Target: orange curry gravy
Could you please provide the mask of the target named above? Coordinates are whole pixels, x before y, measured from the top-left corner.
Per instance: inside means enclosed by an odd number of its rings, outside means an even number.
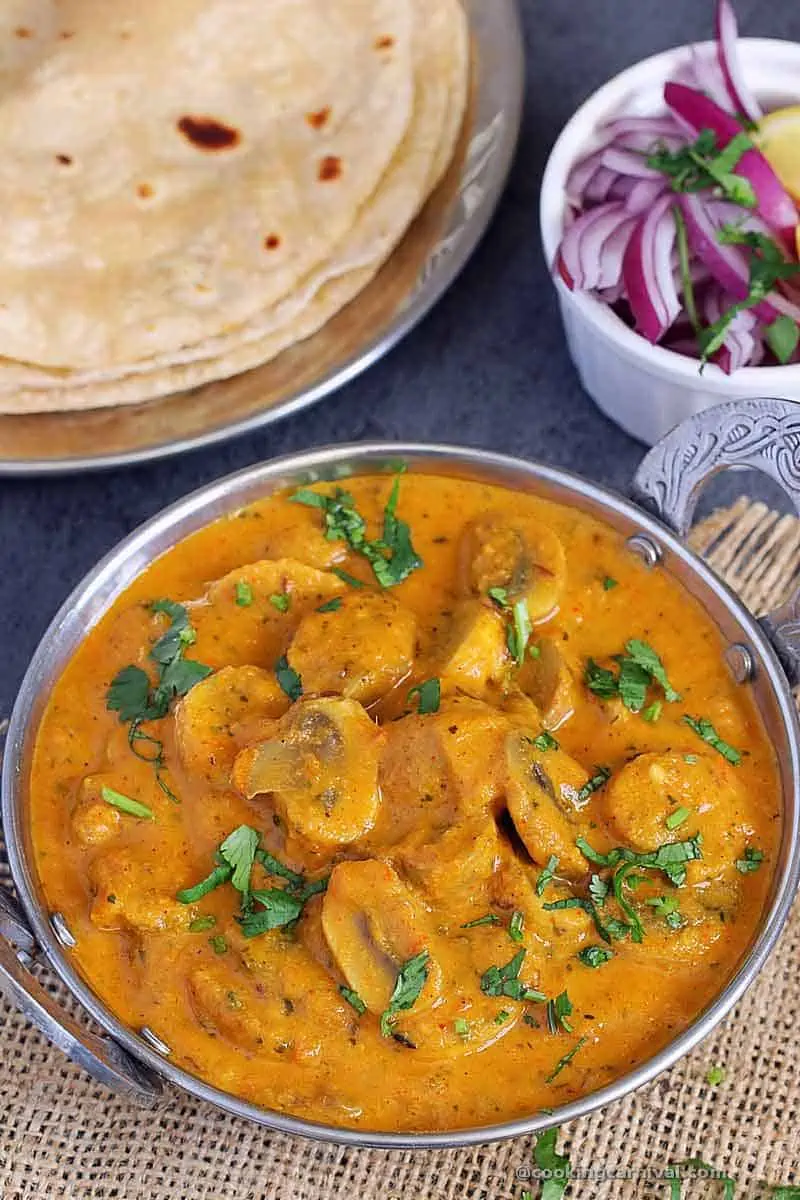
[[[574,509],[475,483],[414,474],[400,478],[398,511],[424,564],[396,586],[381,588],[368,560],[339,537],[326,538],[323,511],[280,494],[189,536],[142,574],[87,637],[53,691],[39,734],[33,773],[33,833],[37,864],[49,906],[63,913],[77,941],[74,960],[100,997],[131,1027],[148,1026],[171,1046],[173,1063],[251,1102],[327,1123],[381,1130],[442,1130],[518,1117],[598,1089],[651,1055],[684,1028],[722,986],[753,934],[763,906],[780,829],[779,784],[774,756],[748,690],[731,681],[720,635],[699,606],[662,570],[647,571],[615,531]],[[205,664],[212,672],[139,729],[164,744],[161,775],[129,746],[130,724],[106,706],[111,679],[131,664],[158,681],[151,649],[170,629],[170,616],[149,606],[164,597],[185,605],[189,623],[162,657]],[[371,540],[379,537],[392,479],[361,476],[346,484]],[[699,848],[702,854],[665,874],[651,859],[667,843]],[[651,861],[594,864],[575,843],[601,854],[622,847]],[[224,882],[192,903],[176,895],[207,877],[217,863]],[[219,848],[236,829],[239,856],[238,887]],[[133,815],[108,802],[117,793],[147,807],[155,819]],[[713,746],[681,718],[711,722]],[[159,743],[138,740],[133,748],[151,754]]]

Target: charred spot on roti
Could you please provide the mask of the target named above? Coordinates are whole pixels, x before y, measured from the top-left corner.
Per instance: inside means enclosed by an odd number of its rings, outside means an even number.
[[[138,185],[136,190],[138,196],[142,199],[150,199],[155,193],[154,188],[148,183],[145,182]]]
[[[378,38],[375,43],[376,50],[390,49],[394,44],[395,38],[390,35],[385,35]]]
[[[74,37],[74,31],[65,30],[60,32],[58,36],[60,40],[68,40]]]
[[[16,37],[22,39],[27,39],[33,37],[33,33],[30,29],[21,26],[16,28],[14,32]]]
[[[326,182],[338,179],[342,173],[341,159],[337,156],[330,155],[324,157],[321,161],[319,166],[318,177],[320,181]]]
[[[213,117],[185,115],[177,123],[178,129],[190,143],[198,149],[205,151],[217,151],[231,149],[238,145],[241,140],[240,131]]]
[[[321,129],[328,121],[332,110],[327,106],[317,111],[306,114],[306,122],[314,129]]]
[[[59,153],[55,156],[58,163],[64,166],[68,166],[72,165],[73,161],[72,157],[63,153]]]
[[[264,238],[264,248],[267,250],[273,250],[278,248],[280,244],[280,238],[277,234],[271,233]]]

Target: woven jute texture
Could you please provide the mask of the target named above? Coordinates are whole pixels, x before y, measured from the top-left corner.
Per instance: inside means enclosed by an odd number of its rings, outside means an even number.
[[[274,1134],[173,1092],[155,1111],[137,1108],[103,1090],[67,1061],[0,1000],[0,1193],[2,1200],[85,1198],[95,1200],[332,1200],[337,1197],[396,1200],[519,1200],[523,1187],[537,1193],[538,1184],[524,1181],[525,1168],[531,1163],[532,1138],[463,1150],[432,1152],[367,1152],[317,1144]],[[574,1171],[568,1195],[594,1200],[669,1197],[669,1185],[657,1176],[671,1163],[698,1155],[739,1179],[737,1198],[759,1196],[761,1181],[800,1185],[800,1073],[797,1060],[800,1008],[800,904],[796,903],[792,918],[766,968],[729,1019],[692,1054],[645,1089],[561,1130],[560,1146],[569,1150]],[[743,499],[731,509],[718,512],[693,531],[694,544],[758,613],[783,599],[800,572],[800,523]],[[683,1185],[687,1199],[720,1196],[719,1184],[699,1180]],[[724,1067],[726,1081],[714,1087],[706,1079],[710,1066]],[[69,1009],[63,990],[44,970],[42,977]]]

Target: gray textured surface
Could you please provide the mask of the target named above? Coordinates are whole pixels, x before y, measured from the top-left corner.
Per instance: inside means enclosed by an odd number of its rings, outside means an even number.
[[[624,490],[643,449],[603,418],[582,392],[568,360],[538,240],[537,207],[539,183],[546,156],[562,125],[585,97],[610,76],[641,57],[678,43],[710,36],[712,0],[521,0],[526,28],[528,83],[523,131],[511,182],[497,217],[477,255],[446,298],[415,333],[368,374],[319,407],[275,427],[218,449],[123,472],[47,481],[0,482],[0,639],[4,653],[0,680],[0,716],[7,714],[26,664],[38,638],[66,593],[98,558],[134,526],[183,493],[225,473],[274,454],[328,442],[372,438],[454,441],[532,457],[581,472]],[[800,39],[800,8],[795,0],[776,0],[770,5],[737,0],[743,33]]]

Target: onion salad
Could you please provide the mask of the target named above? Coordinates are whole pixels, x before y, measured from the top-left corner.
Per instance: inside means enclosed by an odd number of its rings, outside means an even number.
[[[715,51],[693,46],[690,59],[664,89],[666,112],[655,117],[622,115],[599,128],[596,147],[573,167],[567,182],[568,220],[554,266],[569,289],[591,292],[648,341],[688,356],[716,363],[725,373],[764,363],[783,364],[800,360],[800,273],[796,237],[799,215],[795,203],[752,138],[763,111],[743,80],[737,53],[737,22],[730,0],[717,0]]]

